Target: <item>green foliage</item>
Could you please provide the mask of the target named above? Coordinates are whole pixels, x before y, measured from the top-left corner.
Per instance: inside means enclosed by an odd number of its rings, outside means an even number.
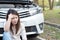
[[[59,23],[60,25],[60,9],[58,9],[48,10],[46,7],[46,10],[44,12],[45,21],[47,21],[55,23]]]
[[[44,0],[44,6],[47,7],[49,6],[48,0]],[[43,6],[42,5],[42,0],[38,0],[39,5]]]
[[[60,0],[59,1],[57,4],[57,6],[60,6]]]
[[[45,7],[49,7],[49,3],[48,0],[44,0],[44,5]],[[60,0],[59,1],[59,2],[56,2],[56,0],[54,0],[54,6],[58,5],[56,6],[60,5],[60,1]],[[39,5],[42,6],[42,0],[38,0]]]
[[[50,40],[60,40],[60,29],[56,28],[52,26],[46,25],[44,25],[44,33],[40,34],[40,38],[41,37],[47,40],[49,39]]]

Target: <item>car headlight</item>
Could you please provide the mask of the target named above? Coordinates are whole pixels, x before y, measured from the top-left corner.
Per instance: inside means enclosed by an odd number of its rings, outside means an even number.
[[[33,10],[29,11],[30,13],[30,15],[34,15],[37,14],[37,10]]]
[[[42,12],[41,8],[40,11],[38,8],[37,10],[33,10],[29,11],[30,15],[34,15],[39,13],[43,13]]]

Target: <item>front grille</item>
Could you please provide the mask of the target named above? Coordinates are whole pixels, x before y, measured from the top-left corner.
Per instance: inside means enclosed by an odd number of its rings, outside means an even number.
[[[37,32],[36,26],[27,26],[29,27],[25,27],[27,33],[28,32]],[[0,34],[3,34],[4,30],[3,29],[5,28],[0,28]]]
[[[25,28],[26,30],[26,32],[37,32],[36,26],[35,25],[33,26],[29,26]]]
[[[31,14],[27,11],[19,13],[20,18],[23,18],[31,16],[29,15]]]
[[[0,34],[3,34],[4,31],[3,28],[0,28]]]
[[[30,15],[31,14],[27,11],[19,13],[19,17],[22,18],[29,17]],[[6,16],[6,13],[4,13],[0,12],[0,18],[4,18],[5,20]]]
[[[6,17],[6,13],[4,13],[0,12],[0,18],[5,18]]]

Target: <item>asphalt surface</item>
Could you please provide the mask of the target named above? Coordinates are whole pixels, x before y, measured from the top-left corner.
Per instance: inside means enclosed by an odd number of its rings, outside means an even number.
[[[31,39],[27,39],[30,40],[42,40],[38,38],[29,38]]]
[[[27,40],[46,40],[42,38],[38,36],[39,37],[30,38]]]
[[[33,38],[28,38],[28,40],[46,40],[40,37],[35,37]],[[0,37],[0,40],[2,40],[2,37]]]
[[[30,38],[27,40],[39,40],[41,39],[35,38]],[[2,40],[2,38],[0,38],[0,40]]]

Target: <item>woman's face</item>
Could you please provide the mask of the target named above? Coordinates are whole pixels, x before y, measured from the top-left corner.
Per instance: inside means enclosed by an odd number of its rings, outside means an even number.
[[[14,26],[15,25],[18,23],[18,16],[13,14],[12,13],[13,18],[12,16],[11,22]]]

